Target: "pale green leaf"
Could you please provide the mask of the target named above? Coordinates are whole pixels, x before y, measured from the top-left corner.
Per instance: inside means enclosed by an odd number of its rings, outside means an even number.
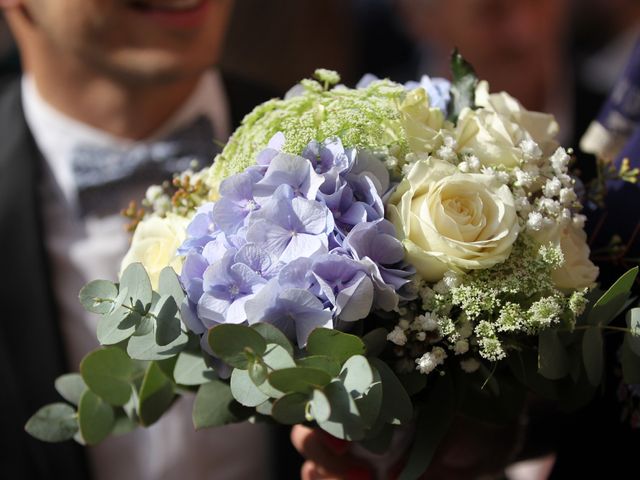
[[[80,369],[84,382],[93,392],[112,405],[122,406],[129,400],[131,393],[130,381],[134,370],[134,365],[130,358],[120,349],[116,347],[108,347],[101,349],[95,350],[84,357],[80,365]]]
[[[176,364],[174,368],[173,376],[177,384],[186,385],[200,385],[209,381],[217,378],[215,372],[205,363],[204,359],[200,353],[196,353],[184,351],[178,355]]]
[[[242,405],[249,407],[254,407],[264,402],[268,399],[268,396],[259,389],[252,380],[247,370],[238,369],[234,369],[231,375],[230,386],[233,397]]]
[[[78,425],[76,411],[70,405],[63,403],[53,403],[40,408],[27,422],[25,426],[25,431],[32,436],[42,441],[51,442],[61,442],[73,438],[78,430]]]
[[[114,426],[115,418],[113,407],[97,395],[90,390],[86,390],[81,397],[78,408],[78,422],[82,439],[89,445],[94,445],[105,439],[111,432]]]
[[[116,297],[118,296],[118,289],[114,283],[106,280],[94,280],[83,287],[79,293],[79,298],[80,302],[87,311],[98,314],[105,314],[111,311],[114,305]]]

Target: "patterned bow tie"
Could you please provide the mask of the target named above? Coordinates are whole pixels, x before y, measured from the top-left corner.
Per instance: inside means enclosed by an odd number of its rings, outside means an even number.
[[[213,129],[210,121],[205,116],[199,116],[195,121],[178,130],[165,139],[154,143],[142,143],[129,147],[101,147],[81,145],[75,148],[72,154],[72,168],[77,189],[81,214],[92,213],[101,214],[116,212],[133,198],[123,198],[123,195],[132,194],[132,190],[139,190],[155,183],[160,183],[171,178],[171,174],[183,171],[191,167],[195,169],[201,168],[212,161],[219,148],[213,141]]]

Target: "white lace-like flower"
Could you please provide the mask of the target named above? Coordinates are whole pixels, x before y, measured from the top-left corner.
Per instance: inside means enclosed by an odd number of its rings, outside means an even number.
[[[407,343],[407,338],[405,333],[400,327],[396,326],[393,331],[389,332],[387,336],[387,340],[399,346],[403,346]]]
[[[442,364],[447,357],[446,351],[440,347],[434,347],[431,352],[427,352],[421,357],[415,360],[417,365],[416,369],[421,373],[428,374],[436,368],[437,366]]]

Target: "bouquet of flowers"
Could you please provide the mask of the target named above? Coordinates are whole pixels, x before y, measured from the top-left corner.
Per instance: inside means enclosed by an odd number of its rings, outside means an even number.
[[[27,432],[43,440],[97,443],[108,435],[155,423],[179,395],[196,392],[193,420],[196,429],[249,420],[292,424],[308,422],[339,438],[358,442],[373,452],[384,452],[397,426],[414,425],[415,435],[403,478],[414,478],[425,470],[455,411],[491,422],[510,422],[521,414],[527,392],[533,391],[568,406],[585,402],[603,378],[602,332],[613,318],[629,306],[629,291],[638,269],[630,271],[603,295],[595,286],[598,270],[590,261],[574,179],[567,173],[571,156],[554,140],[559,127],[551,115],[528,111],[506,93],[492,94],[457,52],[452,57],[453,81],[427,78],[407,85],[365,77],[355,89],[343,87],[336,72],[318,69],[314,80],[304,80],[283,98],[266,102],[246,117],[210,169],[179,174],[171,186],[149,188],[146,201],[149,210],[138,223],[119,283],[96,279],[82,289],[79,301],[98,316],[97,336],[102,347],[83,358],[79,374],[63,375],[55,387],[68,402],[45,406],[27,423]],[[627,382],[640,383],[640,308],[630,312],[621,356]]]

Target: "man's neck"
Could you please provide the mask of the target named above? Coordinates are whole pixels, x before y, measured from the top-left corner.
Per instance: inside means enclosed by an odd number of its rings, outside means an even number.
[[[182,80],[151,85],[147,84],[134,85],[116,82],[104,77],[88,74],[82,71],[58,70],[52,77],[50,68],[40,72],[38,68],[33,68],[29,71],[42,98],[59,111],[76,120],[121,138],[138,139],[147,137],[164,124],[178,109],[195,89],[199,79],[195,77]]]

